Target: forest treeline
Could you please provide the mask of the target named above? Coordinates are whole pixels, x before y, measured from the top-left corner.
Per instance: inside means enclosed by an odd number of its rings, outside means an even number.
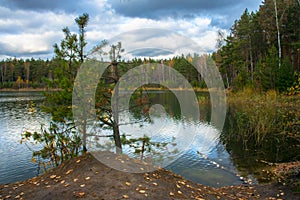
[[[249,13],[247,9],[243,13],[239,20],[236,20],[229,35],[225,39],[223,33],[219,31],[219,50],[213,54],[214,59],[223,77],[225,86],[239,89],[248,86],[265,91],[272,89],[283,91],[292,86],[299,74],[300,68],[300,3],[296,0],[265,0],[261,5],[258,11]]]
[[[61,64],[61,60],[59,58],[55,58],[51,60],[34,59],[34,58],[25,60],[21,59],[14,58],[10,59],[4,60],[0,62],[0,88],[12,88],[16,89],[25,88],[40,88],[49,87],[48,80],[53,81],[59,77],[64,69]],[[134,67],[138,66],[142,64],[153,63],[158,63],[163,64],[169,66],[173,68],[179,72],[184,75],[191,84],[196,87],[206,87],[204,80],[194,67],[191,61],[191,55],[187,56],[182,55],[169,60],[156,60],[149,58],[146,59],[136,58],[130,61],[130,63],[125,62],[121,62],[120,67],[120,73],[122,74]],[[76,73],[81,62],[77,61],[72,61],[73,74]],[[157,74],[162,80],[164,76],[169,77],[169,69]],[[58,85],[53,85],[53,87],[61,87]],[[199,58],[198,55],[194,55],[194,57]],[[180,83],[178,83],[178,87],[181,87]],[[70,76],[70,78],[74,78],[74,76]]]
[[[247,8],[240,18],[234,22],[229,35],[225,37],[223,32],[219,31],[218,45],[218,50],[210,55],[214,60],[224,80],[224,84],[226,88],[241,89],[245,87],[252,87],[261,91],[266,91],[272,89],[282,92],[292,87],[299,78],[300,66],[300,6],[298,0],[264,0],[258,11],[249,13]],[[11,58],[0,61],[0,88],[24,88],[28,87],[39,88],[43,88],[47,86],[44,80],[55,80],[61,71],[61,60],[56,57],[50,60],[34,59],[25,59]],[[162,63],[171,67],[183,74],[194,87],[207,87],[203,78],[192,65],[195,58],[200,55],[191,55],[185,56],[181,55],[172,59],[164,60],[141,59],[137,58],[132,60],[130,65],[125,65],[129,68],[145,63]],[[72,60],[75,75],[78,67],[81,63],[80,59],[76,61]],[[71,37],[72,33],[67,29],[63,31]],[[167,72],[161,72],[162,77]]]

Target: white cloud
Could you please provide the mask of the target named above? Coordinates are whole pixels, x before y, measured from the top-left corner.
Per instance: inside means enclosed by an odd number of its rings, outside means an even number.
[[[133,30],[147,28],[153,28],[169,30],[183,35],[194,40],[203,50],[210,52],[214,50],[217,36],[216,33],[219,28],[213,25],[212,18],[198,15],[188,18],[173,18],[169,15],[164,18],[150,18],[123,16],[115,12],[107,0],[89,0],[76,2],[76,5],[71,5],[63,11],[60,7],[61,11],[46,9],[43,3],[35,7],[43,7],[43,11],[21,7],[9,8],[4,5],[0,5],[0,36],[1,40],[0,45],[0,58],[7,56],[22,56],[27,57],[32,55],[42,58],[51,58],[53,55],[53,49],[52,47],[54,43],[59,43],[63,37],[61,29],[67,25],[71,31],[78,31],[74,19],[84,12],[90,13],[90,20],[87,29],[87,37],[88,45],[86,49],[87,51],[104,39],[109,39],[117,35]],[[170,42],[166,38],[160,37],[153,39],[145,38],[145,33],[140,33],[144,35],[131,35],[129,40],[136,40],[141,39],[140,44],[147,46],[154,42],[159,43],[164,46],[166,41]],[[223,15],[214,15],[221,20]],[[80,4],[80,8],[76,9]],[[181,41],[175,41],[178,43]]]

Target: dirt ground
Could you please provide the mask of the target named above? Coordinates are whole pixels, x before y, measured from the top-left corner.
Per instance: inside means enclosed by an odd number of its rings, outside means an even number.
[[[9,199],[38,199],[42,200],[71,199],[106,199],[110,200],[123,199],[153,199],[157,200],[166,199],[206,199],[210,200],[219,199],[286,199],[293,200],[300,199],[300,194],[294,193],[285,187],[274,184],[264,185],[245,185],[216,188],[194,183],[164,169],[159,169],[155,171],[147,173],[128,173],[116,170],[108,167],[97,160],[90,153],[70,160],[58,167],[40,176],[27,180],[0,186],[0,200]],[[120,163],[127,163],[122,159]]]

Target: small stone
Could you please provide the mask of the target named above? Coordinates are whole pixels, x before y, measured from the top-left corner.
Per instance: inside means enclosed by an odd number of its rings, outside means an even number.
[[[182,193],[179,189],[178,192],[177,190],[178,194],[182,194]]]
[[[143,194],[147,191],[144,190],[139,190],[139,193]]]
[[[125,194],[126,195],[123,195],[124,200],[125,199],[128,199],[129,197],[129,196]]]
[[[174,196],[174,193],[172,192],[169,193],[170,196]]]
[[[90,180],[90,177],[86,177],[85,180]]]

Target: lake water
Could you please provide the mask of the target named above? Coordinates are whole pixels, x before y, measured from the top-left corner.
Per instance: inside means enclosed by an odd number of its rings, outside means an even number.
[[[40,129],[41,124],[47,125],[51,117],[39,110],[43,99],[42,93],[37,92],[0,92],[0,183],[8,183],[23,180],[37,175],[37,165],[31,162],[32,151],[24,144],[20,144],[21,133],[27,129],[32,131]],[[190,129],[197,132],[194,142],[188,147],[188,149],[173,162],[169,164],[166,168],[191,180],[199,183],[214,186],[222,186],[240,184],[242,183],[230,155],[226,150],[223,144],[219,141],[219,137],[214,137],[220,135],[217,129],[209,125],[209,116],[210,118],[209,104],[205,104],[200,107],[202,121],[189,126]],[[167,131],[175,130],[177,125],[181,123],[178,117],[178,102],[166,92],[155,92],[156,104],[168,105],[167,111],[172,114],[166,115],[164,119],[167,124]],[[197,95],[202,95],[205,100],[209,95],[204,93]],[[35,111],[32,113],[30,109],[34,105]]]
[[[39,111],[39,105],[41,102],[43,97],[41,93],[33,92],[0,92],[0,183],[8,183],[26,179],[36,175],[37,173],[37,168],[36,164],[32,163],[31,160],[32,153],[25,144],[21,145],[20,142],[22,132],[27,129],[32,130],[39,130],[41,123],[48,123],[50,117]],[[30,113],[30,107],[33,103],[36,104],[36,111],[34,114]]]

